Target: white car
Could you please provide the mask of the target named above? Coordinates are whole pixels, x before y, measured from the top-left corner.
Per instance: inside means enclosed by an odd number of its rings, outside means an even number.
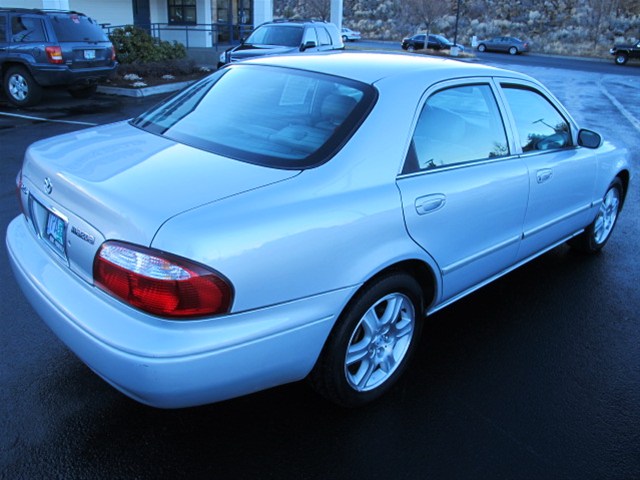
[[[348,28],[344,27],[341,28],[341,33],[343,41],[343,42],[360,40],[361,38],[361,33],[358,31],[354,31]]]
[[[10,223],[7,233],[8,253],[15,275],[31,304],[55,333],[102,378],[130,397],[157,407],[183,407],[222,400],[308,377],[320,394],[341,405],[355,406],[374,400],[394,385],[415,349],[425,317],[564,242],[589,253],[599,251],[610,238],[630,184],[628,151],[613,147],[593,131],[581,129],[547,89],[524,74],[446,59],[345,52],[254,59],[225,67],[135,119],[78,131],[35,143],[27,151],[17,183],[21,214]]]

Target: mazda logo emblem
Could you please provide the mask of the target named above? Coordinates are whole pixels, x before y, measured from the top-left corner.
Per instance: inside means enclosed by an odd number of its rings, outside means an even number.
[[[47,176],[44,180],[44,189],[47,194],[51,194],[53,189],[53,186],[50,178],[48,177]]]

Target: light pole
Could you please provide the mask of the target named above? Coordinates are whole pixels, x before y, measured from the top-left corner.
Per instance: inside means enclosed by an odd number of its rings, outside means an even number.
[[[454,45],[457,45],[457,41],[458,27],[460,8],[461,0],[457,0],[456,17],[455,23],[454,40]]]

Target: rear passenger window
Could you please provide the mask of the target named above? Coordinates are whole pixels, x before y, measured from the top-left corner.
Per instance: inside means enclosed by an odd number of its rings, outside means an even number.
[[[5,42],[7,41],[6,28],[7,16],[5,15],[0,15],[0,42]]]
[[[449,88],[435,93],[427,101],[420,115],[413,137],[411,146],[403,173],[430,169],[509,155],[509,149],[502,119],[490,86],[481,84]]]
[[[322,46],[331,45],[331,39],[329,34],[325,28],[323,27],[319,27],[317,28],[316,29],[317,33],[319,42],[319,46]]]
[[[571,146],[571,138],[569,124],[548,99],[538,92],[521,86],[513,85],[503,85],[505,94],[515,121],[523,152],[540,151],[557,149]]]
[[[11,23],[12,33],[12,42],[20,43],[37,42],[41,42],[46,41],[43,22],[37,18],[22,16],[14,16]]]

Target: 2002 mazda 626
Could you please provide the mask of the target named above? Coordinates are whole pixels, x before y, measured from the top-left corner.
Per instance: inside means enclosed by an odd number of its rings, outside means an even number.
[[[83,130],[35,143],[28,149],[17,182],[22,214],[8,226],[7,244],[13,270],[28,299],[52,330],[91,368],[120,391],[146,404],[170,408],[214,402],[307,377],[318,391],[338,404],[353,406],[373,400],[388,390],[402,373],[418,341],[424,317],[563,242],[590,253],[600,250],[610,237],[631,179],[627,152],[602,141],[596,132],[581,129],[548,90],[526,75],[477,65],[400,55],[343,53],[255,59],[222,69],[133,120]]]

